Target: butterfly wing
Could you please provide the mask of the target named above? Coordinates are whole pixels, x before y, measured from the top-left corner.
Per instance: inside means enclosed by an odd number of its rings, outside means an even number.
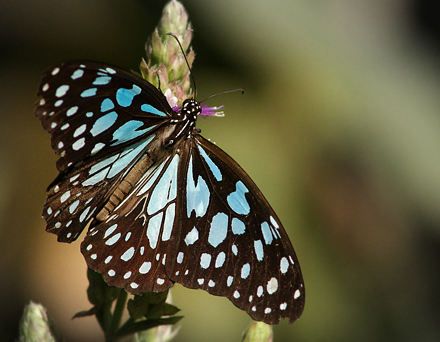
[[[253,319],[276,325],[280,318],[287,317],[291,323],[300,316],[304,305],[304,291],[302,275],[295,253],[286,234],[273,210],[254,183],[232,158],[213,144],[197,134],[183,142],[165,160],[149,169],[127,197],[104,222],[100,222],[90,230],[81,247],[89,267],[101,273],[109,284],[125,288],[128,292],[139,294],[148,291],[163,291],[177,282],[189,288],[201,288],[212,294],[227,297],[239,308],[248,312]]]
[[[43,126],[51,135],[52,147],[60,157],[56,163],[60,174],[49,187],[47,200],[43,210],[43,216],[47,222],[47,230],[58,235],[58,240],[68,242],[75,240],[93,216],[97,214],[128,172],[146,152],[174,114],[163,95],[152,85],[136,75],[106,64],[79,61],[60,64],[50,68],[44,73],[39,92],[41,97],[34,114],[40,118]]]
[[[246,311],[253,319],[275,325],[282,318],[288,318],[291,323],[300,316],[303,310],[305,295],[301,270],[294,250],[286,233],[274,211],[255,184],[240,166],[228,155],[215,145],[197,134],[193,139],[187,141],[189,153],[180,165],[179,176],[182,180],[180,185],[187,190],[179,193],[180,206],[176,216],[177,222],[187,222],[172,235],[171,242],[177,252],[166,263],[168,273],[171,279],[189,288],[201,288],[215,295],[225,296],[241,309]]]
[[[178,183],[177,177],[180,158],[180,153],[169,154],[164,160],[153,165],[144,172],[130,193],[114,209],[104,221],[93,221],[87,235],[81,245],[81,249],[89,268],[101,273],[108,284],[120,287],[133,294],[140,294],[150,291],[160,292],[166,290],[174,283],[165,271],[165,263],[170,259],[166,252],[174,248],[170,243],[170,236],[181,228],[176,220]]]

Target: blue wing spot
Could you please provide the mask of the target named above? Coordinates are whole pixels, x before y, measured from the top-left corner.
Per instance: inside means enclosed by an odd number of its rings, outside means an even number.
[[[149,242],[151,248],[154,249],[156,248],[160,230],[163,214],[163,212],[159,212],[158,214],[150,218],[148,225],[146,234],[148,238]]]
[[[170,239],[174,222],[175,216],[175,203],[171,203],[173,204],[169,205],[166,211],[166,214],[164,222],[164,226],[162,236],[162,241],[167,241]]]
[[[187,175],[187,191],[186,195],[187,203],[187,215],[189,219],[193,210],[195,211],[196,217],[200,217],[204,216],[208,207],[210,199],[210,194],[209,189],[204,179],[200,176],[197,178],[197,187],[194,181],[192,155],[190,158],[188,170]]]
[[[111,81],[111,77],[107,76],[99,76],[94,80],[93,85],[105,85],[109,83]]]
[[[218,182],[222,180],[222,175],[220,170],[217,166],[207,154],[203,148],[199,145],[198,144],[198,148],[202,156],[208,165],[209,168]]]
[[[160,111],[154,107],[148,104],[144,104],[141,106],[141,110],[145,112],[155,114],[163,117],[167,117],[167,116],[164,112]]]
[[[141,93],[141,89],[138,85],[133,85],[132,89],[121,88],[117,90],[116,95],[116,100],[120,106],[125,107],[127,107],[131,105],[133,100],[135,96]]]
[[[156,126],[152,126],[145,129],[137,131],[137,129],[144,125],[143,121],[134,120],[130,120],[116,130],[113,134],[113,140],[117,140],[110,145],[113,146],[132,140],[144,134],[154,128]]]
[[[273,240],[273,238],[269,224],[267,222],[263,222],[261,225],[261,229],[263,236],[264,239],[266,244],[271,244]]]
[[[120,157],[114,162],[109,171],[107,178],[111,178],[119,173],[125,168],[138,156],[139,156],[146,147],[151,141],[154,137],[150,137],[150,138],[137,144],[137,145],[129,147],[122,152]]]
[[[179,161],[179,156],[180,155],[176,154],[167,168],[158,181],[152,192],[148,203],[147,210],[148,215],[151,215],[163,209],[167,204],[175,199],[177,195],[177,172]]]
[[[212,220],[209,232],[208,241],[213,247],[216,247],[226,239],[228,228],[228,216],[225,214],[220,212],[215,215],[212,219]]]
[[[239,180],[236,184],[236,191],[231,193],[227,198],[227,201],[232,210],[239,214],[243,215],[247,215],[250,211],[250,207],[246,199],[245,195],[248,191],[248,190],[244,184],[240,181]]]
[[[113,111],[97,119],[92,128],[89,132],[94,136],[96,136],[105,131],[109,129],[116,121],[118,117],[118,114],[114,111]]]
[[[115,106],[112,100],[108,98],[107,98],[103,100],[101,104],[101,112],[104,112],[113,109]]]
[[[86,97],[90,97],[95,96],[97,92],[97,88],[92,88],[88,89],[84,91],[79,95],[84,98]]]
[[[246,230],[246,226],[245,225],[242,221],[237,218],[233,218],[232,221],[232,231],[235,235],[239,235],[244,234],[245,230]]]
[[[186,236],[184,240],[187,246],[191,245],[199,239],[199,234],[198,230],[194,227]]]
[[[258,261],[262,261],[264,257],[264,253],[262,241],[261,240],[258,240],[254,241],[254,248],[256,256]]]
[[[93,175],[92,176],[85,180],[82,184],[84,186],[94,185],[103,180],[104,180],[110,169],[109,165],[113,163],[118,157],[118,155],[114,155],[101,161],[92,166],[89,171],[89,175]]]

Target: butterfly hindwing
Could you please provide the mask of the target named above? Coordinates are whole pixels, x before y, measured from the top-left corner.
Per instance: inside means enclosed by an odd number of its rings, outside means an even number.
[[[278,218],[256,185],[236,162],[218,147],[198,134],[183,148],[189,151],[187,159],[182,162],[179,173],[179,184],[186,190],[179,193],[180,206],[177,215],[177,222],[186,222],[179,231],[173,234],[171,242],[177,252],[167,264],[167,270],[171,279],[189,288],[201,288],[212,294],[228,297],[237,307],[248,312],[252,318],[272,324],[278,323],[279,319],[286,317],[292,322],[299,317],[303,309],[305,296],[301,272],[297,258],[288,238]]]
[[[92,222],[92,226],[82,244],[81,249],[89,267],[101,273],[108,284],[125,288],[129,293],[140,294],[149,291],[164,291],[175,283],[166,275],[165,264],[168,260],[169,241],[175,221],[177,201],[177,171],[180,158],[179,154],[172,154],[162,161],[151,166],[141,177],[132,190],[105,220],[101,222]]]

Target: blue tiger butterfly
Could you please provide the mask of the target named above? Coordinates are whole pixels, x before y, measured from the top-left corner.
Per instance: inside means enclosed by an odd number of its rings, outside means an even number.
[[[90,222],[81,250],[89,268],[102,274],[107,284],[122,288],[133,295],[150,291],[163,292],[177,282],[188,288],[204,290],[214,295],[226,297],[255,320],[277,325],[281,317],[293,322],[301,315],[305,301],[305,292],[299,263],[290,241],[277,216],[259,189],[241,167],[219,147],[202,137],[195,125],[203,107],[194,98],[186,99],[178,110],[171,108],[161,91],[139,76],[110,65],[86,61],[60,63],[44,71],[38,95],[42,97],[34,112],[51,136],[52,147],[59,156],[57,163],[59,174],[49,187],[43,215],[47,223],[47,231],[56,234],[61,242],[73,242]]]

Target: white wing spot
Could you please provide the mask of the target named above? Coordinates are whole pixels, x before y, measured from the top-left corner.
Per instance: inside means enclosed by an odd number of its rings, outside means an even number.
[[[85,138],[81,138],[79,139],[73,143],[72,148],[73,150],[77,151],[84,147],[85,145]]]
[[[117,224],[113,224],[115,225],[110,226],[106,231],[103,238],[105,239],[106,238],[113,233],[116,229],[118,225]]]
[[[211,261],[211,255],[207,253],[203,253],[201,256],[200,260],[200,264],[202,268],[206,269],[209,268]]]
[[[183,252],[179,252],[177,258],[177,263],[181,264],[183,262],[184,254]]]
[[[128,279],[131,275],[132,273],[133,272],[129,271],[125,274],[124,274],[123,278],[124,276],[124,279]]]
[[[127,261],[131,259],[134,255],[135,249],[134,247],[130,247],[120,258],[125,261]]]
[[[108,275],[112,277],[116,274],[114,270],[112,269],[108,271]]]
[[[267,291],[270,295],[271,294],[275,293],[278,289],[278,280],[274,277],[272,277],[267,284]]]
[[[139,271],[141,274],[145,274],[149,272],[151,268],[151,262],[144,262],[139,269]]]
[[[237,299],[240,297],[240,293],[237,291],[236,290],[233,294],[233,296],[236,300]]]
[[[65,202],[68,198],[69,198],[71,194],[70,195],[70,191],[65,192],[61,197],[60,200],[61,203]]]
[[[162,285],[164,284],[165,280],[166,279],[160,278],[157,279],[157,284]]]
[[[238,253],[238,249],[236,245],[234,243],[231,248],[232,248],[232,250],[233,254],[237,256]]]
[[[229,288],[232,284],[234,278],[231,276],[230,275],[227,279],[227,285]]]
[[[287,307],[287,303],[285,302],[281,304],[280,305],[280,310],[285,310]]]
[[[257,296],[260,297],[263,295],[263,287],[261,286],[260,285],[257,289]]]
[[[287,272],[289,265],[289,263],[286,257],[283,257],[280,262],[280,269],[281,273],[285,274]]]
[[[61,86],[56,89],[55,96],[59,98],[62,97],[66,94],[70,87],[68,86],[70,85],[63,85]]]
[[[105,262],[104,260],[105,264],[107,264],[112,260],[113,256],[108,256],[105,260]]]
[[[77,112],[79,108],[78,106],[74,106],[70,108],[66,111],[66,116],[72,116],[77,113]]]
[[[295,299],[299,298],[301,294],[299,290],[296,290],[294,293],[294,299]]]
[[[130,285],[131,288],[135,289],[139,287],[140,286],[136,283],[134,282],[133,281]]]
[[[119,233],[115,235],[109,239],[104,243],[109,246],[110,246],[114,244],[118,241],[121,236],[121,233]]]
[[[272,309],[271,311],[271,308],[267,307],[266,309],[265,307],[264,313],[267,314],[271,313]]]
[[[217,256],[215,264],[215,267],[218,268],[222,267],[225,261],[225,254],[224,252],[220,252]]]
[[[196,281],[198,281],[199,285],[203,285],[204,283],[204,279],[202,278],[200,278]]]

